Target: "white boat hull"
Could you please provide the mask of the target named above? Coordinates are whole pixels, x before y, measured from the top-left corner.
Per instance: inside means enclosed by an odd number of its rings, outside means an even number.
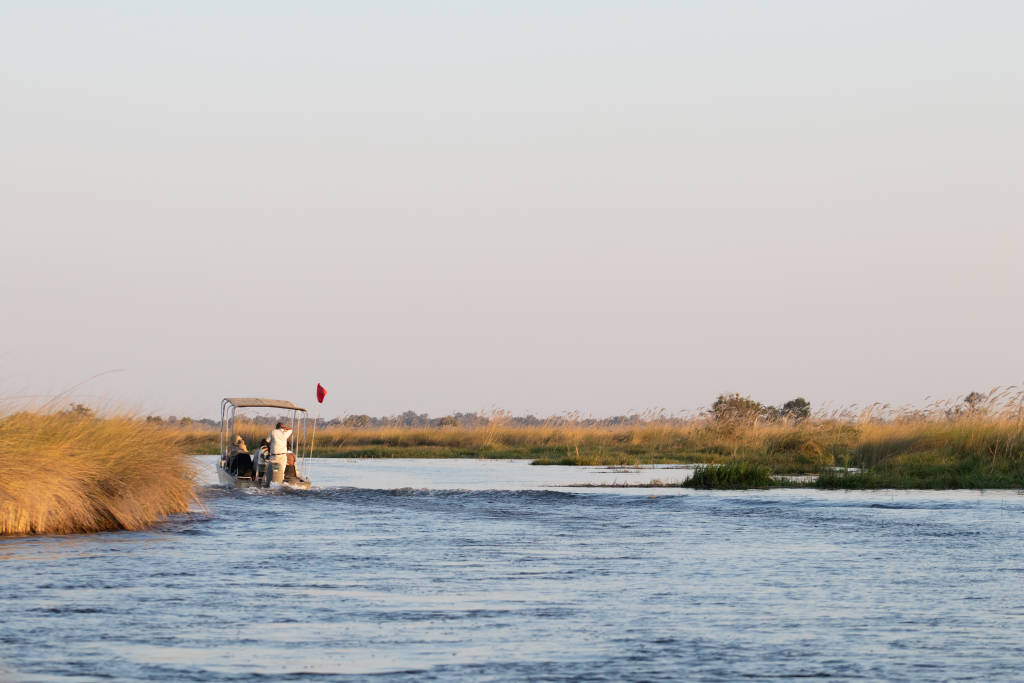
[[[218,476],[219,485],[234,488],[239,488],[258,487],[261,483],[249,477],[239,477],[226,470],[218,463],[216,467]]]

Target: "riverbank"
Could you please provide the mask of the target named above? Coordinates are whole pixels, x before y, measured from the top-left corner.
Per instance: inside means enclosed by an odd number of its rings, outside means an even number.
[[[185,512],[193,499],[193,472],[184,435],[126,416],[96,417],[90,414],[22,412],[0,417],[0,458],[6,464],[0,482],[0,535],[63,534],[146,528],[172,514]]]
[[[950,414],[937,412],[866,419],[812,418],[797,422],[719,422],[709,419],[651,421],[607,428],[567,422],[537,426],[511,426],[494,423],[477,427],[400,428],[353,428],[333,426],[316,433],[313,456],[328,458],[451,458],[527,459],[538,465],[629,466],[668,464],[745,464],[767,469],[773,476],[823,474],[815,485],[824,488],[1024,488],[1024,430],[1019,412],[1009,410]],[[183,430],[187,445],[194,452],[217,453],[219,435],[211,431]],[[837,472],[834,468],[857,468],[861,473]]]

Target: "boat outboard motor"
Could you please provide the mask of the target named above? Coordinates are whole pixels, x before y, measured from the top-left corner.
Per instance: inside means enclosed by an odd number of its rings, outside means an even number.
[[[270,457],[266,462],[268,483],[276,483],[280,484],[284,481],[285,465],[279,462],[274,457]]]

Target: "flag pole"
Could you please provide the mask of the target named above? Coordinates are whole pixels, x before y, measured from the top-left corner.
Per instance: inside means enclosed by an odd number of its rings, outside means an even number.
[[[322,404],[327,392],[325,388],[318,382],[316,389],[316,396],[318,404],[318,410],[316,415],[310,440],[309,460],[311,461],[313,456],[316,428],[320,418],[319,409],[319,405]],[[311,462],[307,462],[306,477],[308,481],[308,477],[309,470],[311,466]]]
[[[308,481],[309,477],[309,473],[311,466],[311,461],[313,456],[315,436],[318,420],[319,422],[319,409],[317,415],[314,419],[314,422],[311,436],[309,454],[307,460],[304,476]]]

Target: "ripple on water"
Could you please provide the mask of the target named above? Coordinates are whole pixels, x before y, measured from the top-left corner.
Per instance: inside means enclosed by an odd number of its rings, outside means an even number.
[[[1019,640],[1024,618],[1019,578],[1024,566],[1024,498],[971,492],[695,492],[546,490],[544,483],[579,480],[580,472],[463,461],[432,470],[417,462],[404,475],[399,464],[317,463],[319,487],[307,492],[206,489],[202,508],[146,532],[0,540],[0,588],[6,612],[0,634],[0,662],[14,680],[203,680],[278,679],[331,680],[338,674],[374,674],[384,679],[723,680],[810,677],[929,680],[1013,678],[1023,654]]]

